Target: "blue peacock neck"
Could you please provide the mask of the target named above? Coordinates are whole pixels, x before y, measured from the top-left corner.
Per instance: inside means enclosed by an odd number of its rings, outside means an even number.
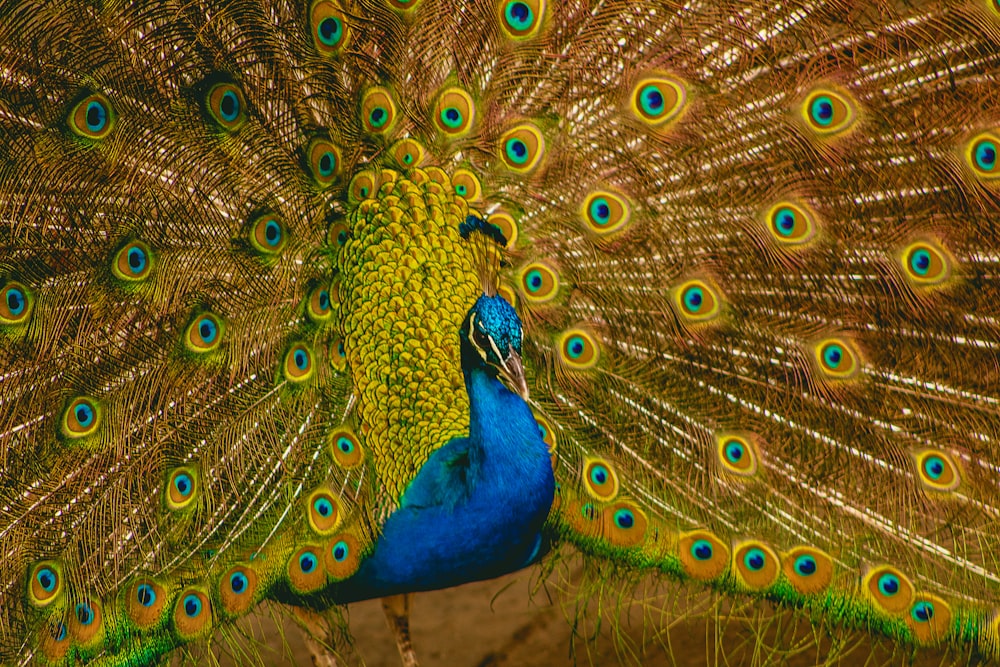
[[[554,480],[549,453],[529,407],[520,396],[510,391],[474,350],[465,350],[469,343],[463,338],[463,371],[470,404],[470,428],[468,437],[454,438],[433,453],[403,494],[399,509],[386,520],[373,552],[365,559],[356,575],[338,586],[333,599],[340,603],[413,591],[436,589],[499,576],[528,566],[543,554],[542,529],[554,497]]]
[[[511,391],[485,367],[478,367],[465,372],[466,387],[470,397],[470,440],[473,444],[469,452],[480,457],[480,476],[497,486],[498,500],[511,503],[523,496],[529,506],[542,502],[543,498],[536,498],[534,494],[546,494],[545,511],[551,505],[554,485],[550,457],[547,446],[541,439],[537,423],[530,409],[521,397]]]

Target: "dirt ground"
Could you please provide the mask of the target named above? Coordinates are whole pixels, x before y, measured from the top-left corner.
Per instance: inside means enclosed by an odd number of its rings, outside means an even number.
[[[496,580],[416,595],[411,616],[412,636],[421,667],[550,667],[630,664],[685,667],[728,665],[807,667],[811,665],[909,665],[914,667],[965,664],[941,652],[921,651],[915,660],[911,651],[893,651],[881,645],[872,646],[867,636],[853,636],[835,646],[824,636],[816,648],[813,629],[804,621],[778,631],[761,603],[741,609],[718,605],[705,595],[677,600],[676,593],[655,591],[649,606],[625,606],[617,629],[608,623],[579,622],[575,628],[567,616],[574,616],[574,598],[549,585],[531,595],[538,574],[530,570]],[[399,667],[401,662],[378,600],[349,605],[348,612],[353,645],[342,645],[337,666]],[[277,626],[270,619],[259,616],[251,620],[256,638],[267,637],[268,644],[254,657],[230,649],[214,648],[220,667],[240,667],[254,663],[278,667],[309,666],[313,664],[301,630],[287,618]],[[795,647],[782,653],[767,652],[750,627],[764,628],[764,637],[779,631],[794,639],[783,643]],[[689,610],[717,610],[716,619],[690,618]],[[668,629],[658,634],[643,630],[643,616],[653,618],[649,626]],[[203,656],[194,661],[199,664],[216,664],[213,658]],[[571,580],[578,576],[579,570],[568,572]]]

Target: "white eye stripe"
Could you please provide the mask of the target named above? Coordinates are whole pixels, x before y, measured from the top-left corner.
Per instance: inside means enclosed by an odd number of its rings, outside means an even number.
[[[476,327],[476,317],[475,313],[471,313],[469,322],[470,336],[470,341],[477,352],[484,361],[487,361],[487,356],[486,351],[482,348],[480,344],[476,339],[478,335],[486,336],[492,346],[492,339]]]
[[[488,340],[498,360],[503,360],[504,358],[494,341],[493,338],[488,336]]]

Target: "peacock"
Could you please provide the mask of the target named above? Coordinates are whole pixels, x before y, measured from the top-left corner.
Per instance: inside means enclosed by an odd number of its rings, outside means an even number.
[[[871,633],[907,655],[937,646],[954,662],[1000,662],[1000,3],[995,0],[474,0],[1,0],[0,19],[0,665],[144,666],[219,638],[236,641],[238,622],[263,604],[314,622],[357,600],[383,598],[406,664],[417,664],[406,630],[410,595],[583,557],[587,579],[579,600],[646,576],[805,624],[809,643],[855,631]],[[760,633],[779,663],[787,636]]]

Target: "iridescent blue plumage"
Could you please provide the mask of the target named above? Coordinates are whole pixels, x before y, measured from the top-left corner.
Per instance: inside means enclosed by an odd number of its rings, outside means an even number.
[[[434,452],[405,491],[399,507],[385,522],[373,553],[363,561],[358,573],[340,587],[334,597],[339,603],[415,591],[436,589],[499,576],[527,566],[542,554],[541,530],[554,497],[554,480],[548,448],[524,399],[507,388],[497,377],[502,375],[523,394],[524,380],[520,359],[522,327],[514,309],[501,297],[483,295],[470,310],[461,331],[462,365],[470,403],[470,436],[452,440]]]

